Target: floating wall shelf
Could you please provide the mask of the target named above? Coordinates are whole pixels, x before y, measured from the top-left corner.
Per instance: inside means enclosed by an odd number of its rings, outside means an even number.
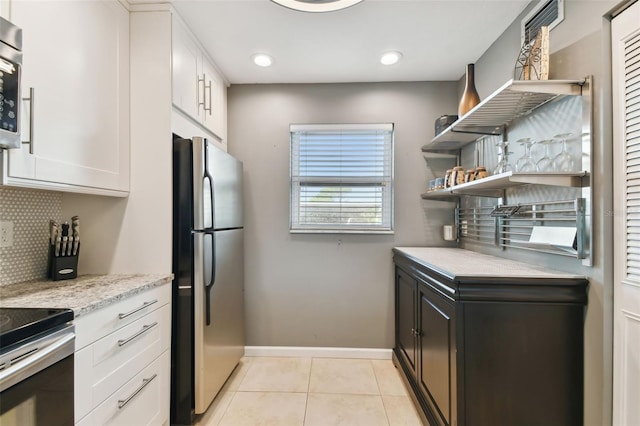
[[[508,172],[492,176],[463,184],[457,185],[452,188],[427,192],[422,194],[422,199],[427,199],[445,201],[453,201],[461,195],[465,195],[498,198],[503,197],[505,189],[512,187],[530,184],[534,184],[567,187],[582,187],[589,186],[588,172],[582,171],[578,172],[551,172],[521,173]]]
[[[582,95],[582,91],[585,80],[556,80],[536,81],[510,80],[483,101],[422,147],[422,152],[437,152],[457,150],[473,142],[483,135],[499,135],[504,133],[506,127],[512,120],[526,115],[535,109],[557,98],[571,95],[578,96]]]

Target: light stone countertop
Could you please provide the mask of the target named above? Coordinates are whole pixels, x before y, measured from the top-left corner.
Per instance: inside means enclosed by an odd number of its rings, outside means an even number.
[[[404,254],[416,261],[439,272],[453,280],[463,278],[488,277],[522,278],[573,279],[585,279],[584,275],[578,275],[554,270],[504,258],[458,248],[420,247],[395,247],[394,250]]]
[[[0,307],[68,308],[73,310],[75,318],[80,316],[145,291],[171,282],[173,274],[85,275],[75,279],[55,281],[47,280],[36,280],[0,286]]]

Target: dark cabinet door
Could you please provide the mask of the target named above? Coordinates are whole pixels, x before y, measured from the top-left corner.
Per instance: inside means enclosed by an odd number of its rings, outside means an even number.
[[[400,269],[396,269],[396,304],[395,308],[396,324],[396,348],[406,363],[411,369],[414,375],[416,374],[416,333],[415,335],[416,322],[417,280],[413,278]]]
[[[435,291],[421,283],[418,288],[419,296],[418,316],[419,320],[419,366],[418,371],[420,388],[424,394],[428,396],[427,401],[436,417],[439,424],[447,425],[458,424],[455,420],[456,413],[455,388],[456,373],[455,310],[454,305]]]

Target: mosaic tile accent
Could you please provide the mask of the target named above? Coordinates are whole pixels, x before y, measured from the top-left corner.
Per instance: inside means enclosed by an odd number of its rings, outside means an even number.
[[[59,220],[62,213],[62,193],[51,191],[39,191],[0,187],[0,220],[14,222],[13,247],[0,248],[0,285],[45,278],[48,252],[49,224],[50,219]]]

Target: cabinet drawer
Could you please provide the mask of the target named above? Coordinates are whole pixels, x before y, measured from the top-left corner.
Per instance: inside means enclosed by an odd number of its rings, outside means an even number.
[[[115,392],[106,400],[79,422],[76,424],[82,426],[109,425],[159,425],[168,422],[169,412],[169,374],[170,364],[169,351],[165,351],[163,354]]]
[[[76,370],[75,390],[76,396],[76,403],[75,410],[76,418],[80,418],[104,400],[154,359],[169,348],[170,341],[171,319],[170,304],[152,312],[77,352],[75,356]]]
[[[76,351],[83,348],[89,344],[137,320],[147,314],[170,302],[171,296],[171,286],[168,284],[155,288],[133,296],[78,318],[74,322],[76,329]]]

